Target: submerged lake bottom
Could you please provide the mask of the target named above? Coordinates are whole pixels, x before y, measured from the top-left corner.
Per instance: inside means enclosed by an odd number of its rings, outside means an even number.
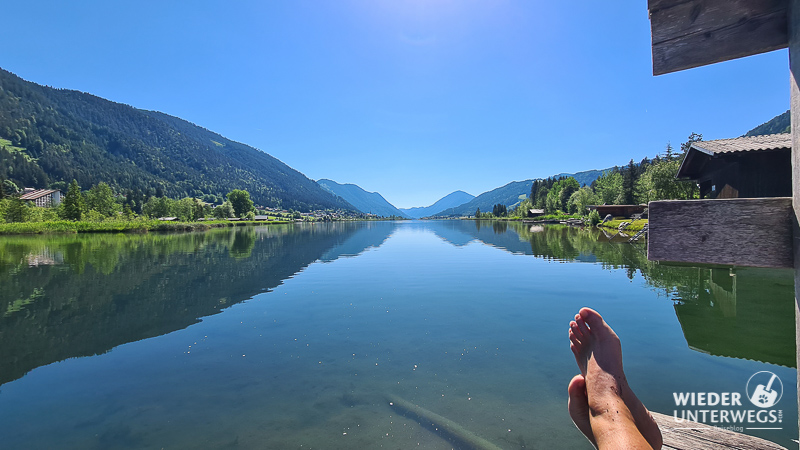
[[[647,262],[645,245],[612,241],[596,230],[472,221],[403,221],[269,225],[177,234],[4,237],[0,239],[0,428],[4,448],[260,448],[293,449],[412,448],[443,449],[460,448],[446,433],[390,404],[390,398],[401,398],[452,421],[503,449],[592,448],[571,422],[566,407],[566,384],[578,372],[567,338],[568,322],[583,305],[598,310],[621,337],[626,375],[634,391],[650,410],[670,415],[705,409],[763,410],[749,401],[748,381],[759,372],[769,371],[781,380],[781,398],[770,409],[780,420],[770,424],[721,423],[790,447],[797,434],[793,271],[744,268],[672,266]],[[675,393],[741,392],[742,406],[676,406]]]

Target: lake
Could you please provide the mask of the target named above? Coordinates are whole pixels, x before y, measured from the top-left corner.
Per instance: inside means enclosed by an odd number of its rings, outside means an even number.
[[[781,422],[767,426],[781,430],[746,430],[789,447],[797,436],[793,271],[744,268],[672,266],[647,262],[645,245],[611,240],[600,231],[513,223],[462,221],[406,221],[402,222],[350,222],[240,227],[196,233],[0,237],[0,430],[4,448],[261,448],[294,449],[405,448],[449,449],[455,446],[433,426],[422,424],[390,406],[386,395],[398,396],[449,419],[503,448],[592,448],[570,421],[566,407],[566,385],[577,369],[567,341],[568,322],[582,305],[598,309],[622,338],[627,379],[644,403],[653,411],[673,415],[675,392],[742,392],[753,373],[769,370],[782,380]],[[746,400],[743,409],[757,409]]]

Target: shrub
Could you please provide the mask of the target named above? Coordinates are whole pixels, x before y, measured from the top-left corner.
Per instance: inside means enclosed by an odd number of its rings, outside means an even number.
[[[592,210],[589,215],[588,217],[589,219],[590,225],[594,226],[601,222],[601,219],[599,214],[597,210]]]

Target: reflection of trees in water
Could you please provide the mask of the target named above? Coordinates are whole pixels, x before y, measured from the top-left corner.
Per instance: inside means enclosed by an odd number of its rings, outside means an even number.
[[[18,378],[33,368],[70,357],[103,353],[117,345],[163,334],[186,327],[209,315],[275,287],[360,230],[363,224],[348,222],[307,226],[277,225],[215,229],[198,233],[160,234],[116,234],[17,236],[0,238],[0,337],[0,383]],[[32,255],[37,262],[47,260],[49,264],[30,264]]]
[[[662,264],[647,260],[646,245],[638,243],[613,242],[595,229],[580,229],[557,225],[540,228],[533,228],[521,223],[512,222],[510,226],[522,242],[526,242],[529,246],[524,253],[550,259],[595,262],[607,269],[622,269],[631,280],[638,273],[651,287],[668,295],[675,303],[675,310],[688,344],[693,349],[716,355],[753,359],[792,367],[796,367],[793,271],[786,270],[677,265]],[[492,235],[482,234],[480,238],[495,246],[514,252],[520,252],[518,243],[492,241]]]
[[[494,221],[492,225],[493,225],[493,230],[495,234],[503,234],[507,232],[508,226],[508,222],[504,221]]]
[[[247,227],[243,229],[231,232],[230,256],[236,258],[247,258],[251,256],[251,253],[255,245],[256,237],[256,233],[254,227]]]
[[[553,225],[535,228],[522,223],[512,222],[511,227],[520,239],[528,243],[530,248],[529,253],[547,259],[587,261],[599,263],[605,269],[623,270],[628,278],[633,279],[637,273],[644,278],[649,285],[679,298],[696,298],[701,286],[703,269],[695,267],[667,265],[647,260],[646,247],[643,243],[632,243],[616,241],[610,241],[599,230],[590,228],[577,228],[564,225]]]

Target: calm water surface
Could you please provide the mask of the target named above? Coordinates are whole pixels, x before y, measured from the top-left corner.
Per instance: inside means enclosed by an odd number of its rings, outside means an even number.
[[[601,311],[622,338],[628,380],[650,409],[671,415],[675,407],[672,392],[743,392],[749,376],[761,370],[773,371],[783,381],[782,430],[749,431],[788,446],[797,435],[793,289],[792,271],[670,266],[647,263],[643,245],[612,242],[596,231],[470,221],[351,223],[250,227],[184,234],[0,237],[0,431],[4,448],[269,448],[284,449],[407,448],[450,449],[454,443],[389,406],[386,395],[396,395],[441,415],[504,448],[591,448],[571,423],[566,410],[566,383],[577,371],[567,340],[568,321],[582,305]]]

